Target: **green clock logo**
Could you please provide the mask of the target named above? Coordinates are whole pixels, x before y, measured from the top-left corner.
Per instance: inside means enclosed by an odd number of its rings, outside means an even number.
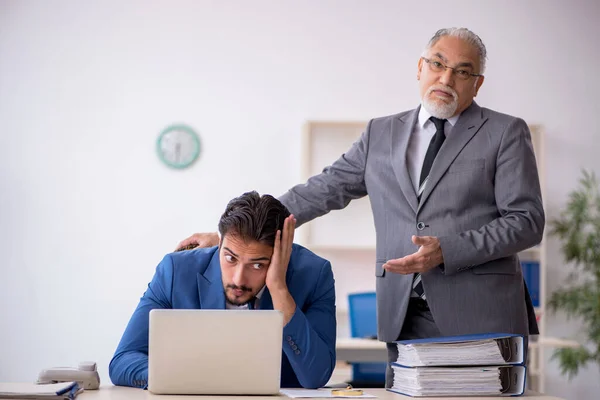
[[[177,125],[172,125],[163,130],[160,134],[157,141],[157,152],[159,157],[163,163],[172,168],[179,169],[183,169],[192,165],[198,159],[200,152],[200,140],[198,135],[190,126],[179,124]]]

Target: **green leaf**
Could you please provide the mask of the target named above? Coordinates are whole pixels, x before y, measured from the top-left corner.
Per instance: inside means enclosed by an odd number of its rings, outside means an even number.
[[[551,359],[558,359],[562,375],[567,375],[569,380],[576,376],[580,368],[584,367],[593,357],[583,346],[578,348],[565,348],[557,349],[552,356]]]
[[[551,358],[559,360],[562,373],[568,375],[570,379],[589,362],[596,362],[600,367],[600,193],[594,172],[583,170],[578,187],[569,194],[567,203],[558,217],[549,221],[549,234],[559,238],[562,253],[566,262],[572,264],[574,268],[568,274],[565,285],[550,295],[547,305],[551,312],[563,311],[570,318],[581,318],[583,325],[589,350],[583,347],[574,349],[570,348],[557,350]]]

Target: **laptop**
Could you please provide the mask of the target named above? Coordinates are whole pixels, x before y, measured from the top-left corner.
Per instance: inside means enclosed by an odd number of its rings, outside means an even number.
[[[275,310],[208,310],[154,309],[149,313],[149,341],[148,390],[156,394],[225,395],[279,395],[282,354],[283,314]]]

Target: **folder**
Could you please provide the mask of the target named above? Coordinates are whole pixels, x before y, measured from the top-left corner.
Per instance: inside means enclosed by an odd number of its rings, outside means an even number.
[[[50,399],[71,400],[76,398],[83,390],[77,382],[62,382],[64,383],[46,384],[24,383],[0,383],[0,399]]]
[[[413,397],[437,397],[452,396],[456,397],[471,396],[520,396],[525,392],[526,367],[521,365],[482,366],[476,367],[465,366],[445,367],[406,367],[392,362],[392,368],[394,372],[394,382],[389,391]]]
[[[480,334],[397,341],[398,355],[397,364],[406,367],[441,366],[477,366],[490,365],[494,366],[503,365],[521,365],[524,361],[524,340],[522,335],[499,333]]]

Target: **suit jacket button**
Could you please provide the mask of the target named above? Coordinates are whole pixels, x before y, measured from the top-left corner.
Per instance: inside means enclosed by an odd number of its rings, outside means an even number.
[[[292,340],[292,337],[291,336],[287,336],[286,339],[288,342]]]
[[[417,229],[419,230],[423,230],[425,228],[425,224],[422,222],[418,222],[417,225]]]
[[[295,350],[295,354],[298,355],[300,354],[300,350]]]

